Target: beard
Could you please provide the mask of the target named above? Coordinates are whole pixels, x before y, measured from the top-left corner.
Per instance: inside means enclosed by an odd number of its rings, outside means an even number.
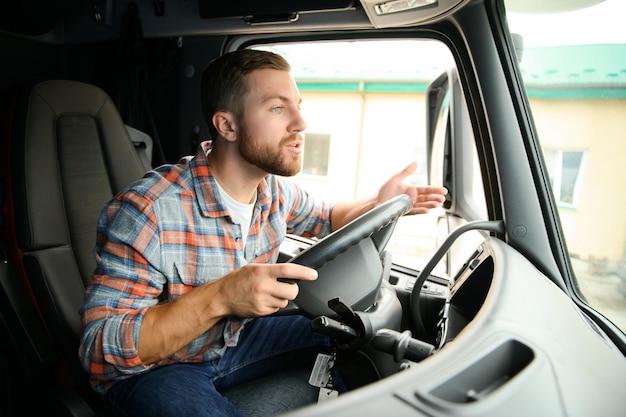
[[[281,140],[277,148],[270,147],[269,145],[263,144],[256,140],[250,133],[246,126],[242,126],[239,141],[239,151],[244,160],[268,173],[281,176],[295,176],[301,169],[301,154],[285,155],[284,150],[285,145],[295,139],[296,134]]]

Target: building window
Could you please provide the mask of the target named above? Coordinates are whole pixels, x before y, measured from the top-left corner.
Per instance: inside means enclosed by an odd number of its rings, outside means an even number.
[[[307,175],[322,176],[328,176],[328,170],[330,146],[330,134],[312,133],[305,133],[305,148],[303,162],[302,173]]]
[[[586,158],[586,151],[574,150],[566,150],[544,149],[544,154],[548,168],[550,181],[558,204],[567,207],[575,207],[577,203],[583,170]]]

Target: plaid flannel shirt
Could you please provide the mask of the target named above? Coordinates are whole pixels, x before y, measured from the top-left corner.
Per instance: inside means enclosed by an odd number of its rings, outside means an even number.
[[[97,266],[85,294],[85,303],[81,309],[81,336],[79,354],[83,366],[90,376],[92,387],[99,393],[105,393],[115,381],[167,363],[207,361],[221,356],[227,346],[236,346],[240,330],[248,319],[234,317],[222,320],[188,345],[157,364],[146,366],[140,360],[137,352],[139,331],[145,311],[161,301],[175,298],[202,284],[215,280],[248,263],[267,263],[276,261],[280,245],[287,233],[322,237],[330,232],[330,213],[332,205],[316,201],[293,183],[269,174],[259,185],[250,230],[243,230],[232,221],[216,186],[207,157],[210,147],[209,142],[203,142],[194,158],[186,158],[176,165],[168,165],[149,172],[140,180],[106,204],[98,221],[95,251]],[[242,233],[248,233],[245,249],[242,243]]]

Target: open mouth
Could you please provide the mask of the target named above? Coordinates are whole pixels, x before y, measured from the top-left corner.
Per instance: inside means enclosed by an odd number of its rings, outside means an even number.
[[[298,153],[302,153],[303,149],[302,143],[300,142],[294,142],[289,144],[288,143],[287,147],[291,152]]]

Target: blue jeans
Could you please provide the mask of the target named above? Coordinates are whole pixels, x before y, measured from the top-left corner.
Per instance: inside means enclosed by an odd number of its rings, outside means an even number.
[[[210,362],[196,363],[180,363],[157,367],[146,372],[118,382],[105,395],[104,400],[117,415],[126,417],[135,416],[190,416],[197,417],[208,416],[241,417],[240,412],[219,391],[274,373],[279,370],[301,366],[306,366],[311,369],[317,353],[329,351],[330,342],[328,338],[314,334],[310,328],[310,320],[302,316],[260,317],[247,324],[242,331],[237,347],[227,348],[223,357]]]

